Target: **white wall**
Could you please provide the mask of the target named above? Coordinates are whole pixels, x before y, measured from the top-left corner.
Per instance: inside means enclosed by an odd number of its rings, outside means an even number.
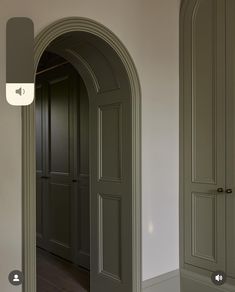
[[[142,151],[143,229],[143,280],[147,279],[178,268],[179,264],[178,227],[178,142],[179,138],[178,111],[178,102],[179,98],[178,89],[179,78],[178,67],[178,30],[179,0],[102,0],[98,1],[92,0],[40,0],[1,0],[0,21],[0,141],[0,281],[0,290],[6,292],[22,290],[18,287],[10,287],[7,281],[8,271],[21,268],[21,126],[21,112],[19,108],[12,107],[6,103],[4,87],[5,77],[5,24],[7,19],[14,16],[27,16],[33,19],[35,26],[36,34],[49,24],[57,19],[70,16],[81,16],[93,19],[103,24],[113,31],[123,42],[134,59],[140,78],[142,89]]]
[[[142,193],[143,197],[143,278],[146,279],[178,268],[179,264],[179,251],[178,236],[179,232],[178,219],[178,182],[179,178],[178,163],[179,157],[178,153],[179,127],[178,123],[179,109],[179,101],[178,86],[179,82],[178,55],[178,24],[179,8],[178,1],[167,0],[169,1],[156,1],[147,1],[148,4],[144,10],[145,21],[143,21],[144,29],[143,33],[142,54],[142,58],[140,63],[138,63],[141,69],[141,83],[143,92],[142,101],[142,140],[143,146],[142,169],[143,189]]]

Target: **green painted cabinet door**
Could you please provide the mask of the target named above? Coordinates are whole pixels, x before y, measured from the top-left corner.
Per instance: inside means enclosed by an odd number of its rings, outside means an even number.
[[[227,153],[226,160],[227,165],[226,170],[226,188],[231,189],[234,193],[226,193],[226,208],[227,212],[226,217],[226,231],[227,236],[226,240],[227,258],[227,273],[229,277],[235,278],[235,148],[234,150],[235,144],[235,1],[231,0],[226,0],[226,6],[227,10],[226,11],[227,18],[226,19],[226,33],[227,31],[226,40],[226,58],[227,62],[226,63],[227,69],[226,73],[227,83],[226,102],[227,106],[226,111],[226,122],[227,126],[226,137],[227,146],[226,149]]]
[[[53,253],[66,259],[74,261],[75,257],[76,233],[76,229],[75,204],[78,191],[75,181],[78,181],[77,174],[77,138],[76,109],[77,105],[76,100],[78,93],[76,90],[76,74],[69,67],[63,66],[40,75],[37,79],[36,116],[37,168],[37,220],[38,246],[42,247]]]
[[[73,72],[67,68],[61,68],[48,72],[45,76],[48,95],[47,97],[46,112],[47,123],[46,134],[46,171],[47,169],[46,177],[48,177],[47,184],[46,210],[47,220],[46,228],[47,230],[48,250],[55,254],[67,259],[73,261],[75,256],[75,222],[75,218],[76,211],[75,206],[75,202],[77,190],[77,184],[73,182],[77,179],[77,163],[76,159],[77,155],[76,140],[77,126],[75,122],[76,109],[76,87],[74,87],[75,82]]]
[[[91,158],[90,162],[91,170],[91,212],[92,216],[91,221],[91,291],[100,292],[106,291],[119,292],[132,292],[132,235],[131,231],[132,219],[132,196],[131,183],[132,179],[131,168],[132,163],[131,148],[131,111],[129,94],[130,90],[128,86],[123,88],[101,92],[95,96],[91,103],[90,110],[90,124]]]
[[[36,85],[36,130],[37,192],[37,245],[53,253],[71,261],[88,269],[90,268],[90,252],[89,187],[89,107],[87,92],[84,83],[78,74],[72,66],[67,64],[60,67],[49,70],[38,75]]]
[[[225,122],[225,9],[225,0],[208,0],[204,1],[194,0],[188,2],[184,21],[183,66],[183,93],[184,99],[183,103],[184,121],[184,215],[184,225],[185,263],[211,271],[216,270],[225,270],[226,255],[225,242],[225,205],[226,201],[225,188],[225,162],[226,154],[225,149],[226,145]]]

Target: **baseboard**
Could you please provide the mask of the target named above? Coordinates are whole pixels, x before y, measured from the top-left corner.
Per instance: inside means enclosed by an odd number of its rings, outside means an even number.
[[[225,284],[221,286],[217,286],[212,283],[210,277],[208,277],[201,275],[197,273],[182,269],[181,272],[181,292],[199,292],[197,291],[204,292],[235,292],[235,287],[226,283]]]
[[[80,252],[79,250],[76,258],[76,263],[82,267],[88,269],[89,271],[90,267],[90,255],[87,253],[80,250]]]
[[[180,275],[179,270],[175,270],[170,272],[156,277],[145,281],[142,284],[142,291],[145,292],[180,292]]]

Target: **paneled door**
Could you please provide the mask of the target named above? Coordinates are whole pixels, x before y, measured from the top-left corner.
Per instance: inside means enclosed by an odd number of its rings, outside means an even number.
[[[225,122],[225,1],[217,0],[211,0],[201,1],[196,0],[188,2],[188,8],[190,12],[186,14],[188,24],[184,26],[184,90],[184,187],[185,257],[185,263],[193,266],[211,271],[218,270],[225,270],[225,206],[226,202],[225,187],[225,149],[226,145]]]
[[[74,261],[77,243],[77,219],[76,214],[77,210],[78,182],[78,159],[77,154],[78,150],[77,139],[78,132],[77,121],[78,79],[75,70],[65,65],[55,70],[51,70],[39,76],[37,82],[36,112],[37,124],[37,208],[37,244],[51,252],[66,259]]]
[[[132,162],[131,151],[131,111],[128,84],[118,89],[97,94],[91,104],[90,110],[91,152],[91,215],[91,291],[100,292],[104,291],[121,292],[132,292],[132,235],[130,231],[132,222],[132,201],[131,166]]]
[[[226,138],[227,145],[226,150],[227,151],[226,160],[227,167],[226,168],[226,187],[227,191],[229,191],[226,195],[227,202],[226,203],[226,231],[227,239],[226,237],[227,260],[227,273],[229,277],[235,278],[235,198],[234,194],[235,190],[235,124],[235,58],[235,2],[232,0],[226,0],[226,16],[227,14],[226,23],[226,50],[227,60],[226,64],[227,68],[226,74],[227,78],[227,87],[226,98],[227,96],[226,105],[226,121],[227,125]],[[235,280],[234,283],[235,286]]]

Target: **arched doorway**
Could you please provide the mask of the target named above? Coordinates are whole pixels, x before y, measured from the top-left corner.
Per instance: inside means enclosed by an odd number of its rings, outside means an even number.
[[[82,18],[68,18],[56,22],[46,28],[35,39],[35,71],[42,53],[48,48],[52,51],[62,56],[76,68],[84,81],[88,91],[90,106],[90,170],[91,176],[90,180],[91,246],[91,291],[141,291],[141,241],[140,150],[140,88],[137,74],[132,59],[123,45],[108,29],[93,21]],[[25,284],[25,292],[36,292],[35,253],[35,241],[36,237],[35,210],[35,104],[23,109],[22,115],[23,129],[23,226],[24,231],[23,242]]]

